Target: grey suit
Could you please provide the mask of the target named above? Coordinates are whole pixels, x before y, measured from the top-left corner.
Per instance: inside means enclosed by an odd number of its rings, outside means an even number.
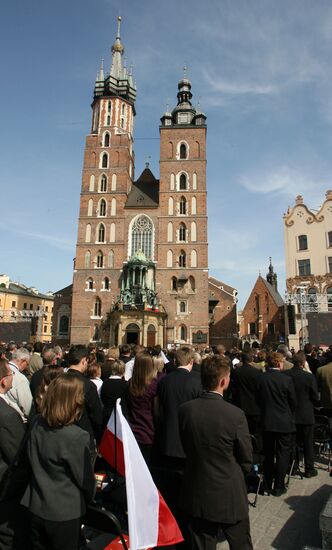
[[[32,470],[32,480],[25,498],[28,502],[30,511],[41,519],[61,522],[79,518],[86,512],[86,502],[93,498],[95,487],[95,481],[91,463],[89,447],[89,434],[74,424],[58,428],[50,428],[41,416],[36,422],[32,430],[28,444],[28,455]]]

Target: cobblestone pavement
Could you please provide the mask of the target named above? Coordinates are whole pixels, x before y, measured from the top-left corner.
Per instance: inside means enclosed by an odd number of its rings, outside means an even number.
[[[258,496],[257,508],[250,507],[251,534],[255,550],[266,550],[270,549],[285,550],[301,550],[306,546],[321,548],[321,538],[319,528],[319,515],[332,490],[332,479],[326,469],[326,464],[317,461],[316,466],[319,472],[317,477],[308,479],[292,478],[286,494],[280,497],[266,496]],[[225,541],[218,544],[218,550],[225,550],[229,548],[229,544]],[[251,501],[254,495],[249,495]]]

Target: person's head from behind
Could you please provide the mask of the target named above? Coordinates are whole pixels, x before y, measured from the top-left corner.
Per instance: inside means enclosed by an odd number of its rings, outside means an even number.
[[[9,367],[8,362],[6,359],[2,358],[1,360],[0,358],[0,393],[3,394],[7,393],[11,388],[12,387],[13,379],[13,374],[10,368]]]
[[[109,348],[108,352],[107,357],[109,361],[115,361],[119,359],[119,354],[120,356],[119,349],[117,346],[113,346]]]
[[[111,374],[112,376],[116,376],[123,377],[125,372],[125,363],[122,361],[118,359],[119,360],[114,360],[112,363],[111,370]]]
[[[271,352],[271,353],[267,355],[267,364],[269,368],[281,370],[283,369],[284,361],[284,355],[280,352]]]
[[[164,362],[162,358],[154,355],[152,355],[152,359],[154,367],[156,372],[161,373],[163,372],[164,368]]]
[[[84,391],[82,381],[75,377],[65,374],[61,374],[50,383],[45,393],[40,406],[40,413],[50,427],[55,428],[72,424],[78,420],[82,414],[84,403]]]
[[[46,366],[55,365],[57,362],[57,357],[56,353],[53,348],[45,347],[42,353],[43,365]]]
[[[312,344],[308,343],[306,343],[304,347],[304,352],[306,355],[310,355],[312,353],[313,349],[313,348]]]
[[[181,346],[176,352],[176,356],[177,366],[180,367],[180,366],[187,367],[191,369],[193,364],[194,354],[194,352],[191,347],[187,346]]]
[[[242,364],[248,364],[252,363],[254,359],[254,355],[253,351],[249,349],[250,350],[244,351],[241,354],[241,358]]]
[[[145,352],[136,356],[131,380],[130,381],[130,392],[135,396],[143,395],[146,388],[152,381],[155,376],[156,371],[154,365],[152,358],[150,354]]]
[[[30,354],[27,349],[23,348],[20,348],[13,352],[12,353],[12,362],[14,362],[20,372],[22,372],[28,368],[30,360]]]
[[[217,391],[222,394],[228,387],[230,379],[230,368],[228,359],[218,355],[214,355],[211,357],[207,357],[202,361],[201,368],[201,378],[203,389],[206,391]]]
[[[38,341],[34,343],[33,348],[34,353],[36,353],[41,354],[43,350],[44,344],[42,342]]]
[[[87,347],[83,345],[73,345],[70,349],[67,358],[67,364],[72,368],[81,372],[85,372],[87,368],[88,360],[89,353]]]
[[[64,372],[62,367],[56,364],[54,365],[48,365],[44,367],[43,372],[43,377],[41,382],[37,390],[36,394],[35,403],[37,412],[40,412],[40,408],[42,400],[47,389],[50,384],[53,380],[59,376]]]
[[[225,345],[219,344],[215,347],[215,352],[214,350],[215,355],[224,356],[226,351]]]
[[[304,368],[305,367],[306,359],[305,353],[301,351],[297,352],[299,353],[294,354],[292,360],[294,367],[300,368]]]
[[[96,362],[89,364],[87,369],[86,374],[89,377],[87,378],[93,379],[100,378],[101,376],[101,365]]]
[[[121,355],[130,357],[129,356],[131,355],[131,348],[129,344],[123,344],[120,349],[120,351]]]
[[[284,358],[286,358],[288,354],[289,350],[288,351],[288,346],[285,344],[279,344],[277,348],[277,352],[283,355]]]

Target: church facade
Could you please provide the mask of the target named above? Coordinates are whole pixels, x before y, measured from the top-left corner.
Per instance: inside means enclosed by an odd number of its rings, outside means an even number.
[[[136,89],[132,76],[123,64],[124,47],[121,42],[119,17],[117,37],[112,48],[112,62],[109,74],[105,74],[102,66],[96,80],[93,99],[91,132],[86,139],[83,169],[76,255],[74,268],[70,339],[72,343],[86,343],[94,341],[117,345],[123,343],[139,343],[143,345],[202,344],[209,343],[209,305],[206,170],[206,116],[193,106],[190,80],[185,76],[178,82],[177,101],[174,109],[160,117],[160,174],[158,180],[147,165],[139,177],[135,180],[134,127]]]

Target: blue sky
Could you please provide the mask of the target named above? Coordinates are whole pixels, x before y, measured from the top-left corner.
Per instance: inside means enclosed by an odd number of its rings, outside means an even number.
[[[107,70],[111,59],[110,49],[115,37],[117,15],[122,14],[122,38],[128,65],[132,64],[137,84],[137,113],[135,126],[136,177],[140,174],[148,157],[155,176],[159,176],[159,120],[168,102],[172,108],[176,103],[177,83],[186,64],[195,101],[206,114],[208,127],[207,174],[209,214],[209,255],[210,273],[239,290],[239,306],[243,306],[259,272],[265,275],[270,254],[279,277],[279,290],[283,293],[285,284],[282,215],[300,192],[310,208],[318,208],[332,184],[332,3],[327,0],[250,0],[188,0],[184,2],[147,0],[10,0],[1,6],[0,39],[1,102],[0,107],[1,257],[0,272],[43,291],[56,290],[71,283],[76,236],[84,142],[90,127],[90,107],[95,76],[102,56]]]

